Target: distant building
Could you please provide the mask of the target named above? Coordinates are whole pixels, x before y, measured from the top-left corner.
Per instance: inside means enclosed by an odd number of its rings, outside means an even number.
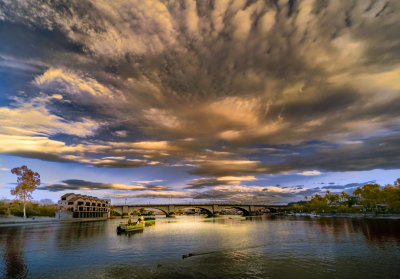
[[[62,219],[75,218],[106,218],[110,217],[111,200],[107,199],[100,199],[96,197],[71,193],[66,193],[68,194],[63,195],[58,202],[56,218]]]

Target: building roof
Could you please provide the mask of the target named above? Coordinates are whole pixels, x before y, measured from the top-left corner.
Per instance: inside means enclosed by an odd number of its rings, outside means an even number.
[[[61,196],[61,198],[70,196],[71,195],[77,195],[73,193],[66,193],[68,194],[63,194],[65,195]]]
[[[85,201],[90,200],[88,201],[95,202],[102,202],[111,201],[107,199],[101,199],[97,197],[84,195],[71,193],[68,193],[61,196],[61,198],[68,197],[72,195],[74,195],[75,196],[68,200],[71,201],[76,201],[77,199],[81,199]]]

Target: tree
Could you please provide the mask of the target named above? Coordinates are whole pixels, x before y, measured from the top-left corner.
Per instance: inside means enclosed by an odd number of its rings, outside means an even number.
[[[391,184],[386,185],[382,190],[383,197],[385,202],[390,209],[396,211],[400,210],[400,179],[397,179],[394,183],[394,185],[389,185]]]
[[[39,202],[42,204],[53,204],[53,201],[50,199],[41,199]]]
[[[327,201],[330,206],[334,205],[338,202],[340,198],[339,194],[330,194],[332,193],[328,190],[327,190],[325,195],[324,197]]]
[[[367,184],[362,187],[363,188],[357,187],[356,190],[352,193],[355,195],[359,198],[362,205],[368,210],[376,209],[376,207],[377,203],[381,202],[382,198],[382,194],[380,190],[380,185],[378,184]]]
[[[18,184],[15,189],[11,189],[11,194],[16,196],[20,200],[23,202],[23,208],[24,218],[26,218],[26,201],[32,199],[32,193],[37,187],[40,183],[40,175],[36,172],[34,172],[28,168],[24,164],[23,166],[11,169],[12,173],[17,175],[17,182]]]
[[[311,211],[320,212],[328,212],[330,209],[326,198],[319,195],[319,194],[315,194],[310,198],[312,199],[308,202],[307,203],[308,206]]]

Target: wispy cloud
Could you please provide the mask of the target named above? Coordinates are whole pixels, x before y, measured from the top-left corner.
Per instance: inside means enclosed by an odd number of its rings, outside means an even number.
[[[134,182],[142,184],[158,183],[163,182],[163,180],[159,179],[155,179],[153,180],[149,180],[135,181],[135,180],[131,182]]]
[[[11,108],[7,107],[0,107],[0,134],[6,136],[46,136],[61,133],[85,137],[93,134],[95,130],[99,127],[99,123],[90,119],[84,118],[79,121],[68,121],[61,117],[53,114],[46,108],[46,104],[55,99],[58,100],[62,99],[61,95],[54,94],[50,96],[33,98],[30,102],[24,103],[21,99],[17,99],[16,106]]]
[[[35,78],[34,83],[42,89],[52,90],[54,92],[67,94],[80,95],[81,99],[87,98],[91,96],[97,98],[107,98],[111,99],[119,97],[118,94],[119,93],[116,89],[112,90],[106,87],[98,82],[94,79],[89,77],[81,77],[74,73],[70,71],[66,71],[61,69],[50,68],[45,72],[41,75]]]
[[[296,174],[306,176],[314,176],[323,174],[319,171],[317,170],[313,170],[311,171],[304,171]]]

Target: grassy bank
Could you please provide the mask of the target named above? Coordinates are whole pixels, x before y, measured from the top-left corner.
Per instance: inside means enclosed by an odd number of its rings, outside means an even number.
[[[44,202],[30,201],[26,203],[26,213],[28,218],[36,216],[43,217],[55,217],[56,209],[57,205],[52,203]],[[0,200],[0,216],[12,216],[23,217],[23,203],[16,200],[12,201],[6,200]]]

